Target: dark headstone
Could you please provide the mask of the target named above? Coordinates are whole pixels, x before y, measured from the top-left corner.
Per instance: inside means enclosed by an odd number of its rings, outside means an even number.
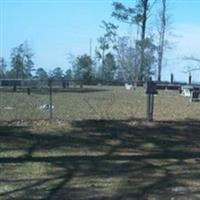
[[[191,99],[192,103],[194,101],[199,101],[200,99],[200,91],[198,90],[194,90],[192,93]]]

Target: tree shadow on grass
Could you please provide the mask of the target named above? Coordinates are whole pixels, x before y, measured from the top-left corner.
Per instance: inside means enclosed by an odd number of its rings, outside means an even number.
[[[72,128],[68,130],[64,130],[44,132],[37,132],[31,131],[25,127],[0,127],[0,184],[0,199],[91,199],[99,200],[104,199],[118,200],[125,199],[198,199],[200,195],[200,121],[191,120],[179,121],[158,122],[151,124],[144,123],[142,120],[135,120],[84,120],[71,122]]]

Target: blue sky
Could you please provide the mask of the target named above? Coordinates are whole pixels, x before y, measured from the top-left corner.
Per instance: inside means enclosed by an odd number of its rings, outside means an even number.
[[[61,67],[65,70],[69,67],[68,60],[68,54],[73,54],[75,55],[89,52],[89,40],[92,39],[93,43],[93,50],[97,39],[102,33],[100,26],[102,20],[109,21],[114,21],[110,16],[112,9],[112,0],[25,0],[0,0],[0,56],[4,57],[8,60],[12,48],[27,40],[35,52],[34,60],[37,67],[44,67],[47,71],[57,67]],[[186,55],[200,57],[200,0],[168,0],[168,9],[171,16],[171,31],[172,33],[169,37],[172,45],[172,49],[168,51],[165,57],[165,65],[163,73],[163,78],[168,79],[170,72],[175,73],[175,79],[180,80],[186,80],[187,75],[182,72],[186,66],[195,64],[194,63],[184,62],[182,58]],[[130,27],[120,24],[120,34],[127,35],[130,31]],[[200,78],[200,72],[194,72],[193,77],[197,82]],[[123,4],[131,5],[134,0],[122,0]]]

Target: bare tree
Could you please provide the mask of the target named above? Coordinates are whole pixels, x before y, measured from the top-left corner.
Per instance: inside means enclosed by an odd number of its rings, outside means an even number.
[[[192,56],[189,57],[185,56],[184,59],[187,60],[194,61],[198,63],[199,65],[200,63],[200,59],[198,58],[196,58]]]
[[[160,21],[158,33],[159,37],[158,52],[158,81],[161,81],[162,70],[163,58],[165,43],[166,27],[167,18],[166,15],[166,0],[161,0],[161,4],[162,4],[161,12],[159,14],[159,21]]]
[[[156,1],[156,0],[150,2],[150,0],[137,0],[135,7],[131,8],[130,7],[126,7],[121,3],[117,2],[113,3],[114,9],[113,13],[112,11],[112,16],[121,21],[130,24],[136,24],[140,29],[140,42],[137,44],[140,44],[140,58],[138,78],[139,80],[148,79],[149,74],[148,73],[149,70],[146,69],[145,62],[145,49],[147,45],[146,44],[146,33],[147,21],[150,16],[150,12]]]
[[[119,69],[123,76],[123,80],[131,83],[136,80],[136,76],[138,75],[137,69],[138,71],[138,59],[139,55],[137,55],[138,51],[129,45],[129,42],[130,38],[126,37],[120,37],[118,40],[118,42],[116,52],[117,61],[119,66]]]
[[[187,66],[185,71],[182,72],[189,73],[190,76],[191,74],[191,72],[194,71],[199,71],[200,69],[200,59],[198,58],[192,57],[194,56],[188,56],[190,57],[186,56],[183,58],[183,59],[187,61],[191,61],[195,63],[195,68],[193,64],[193,68],[192,66]]]

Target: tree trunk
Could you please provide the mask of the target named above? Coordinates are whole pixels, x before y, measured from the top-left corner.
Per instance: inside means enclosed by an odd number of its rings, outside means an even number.
[[[145,48],[145,44],[146,28],[147,17],[148,5],[148,1],[150,0],[143,0],[142,3],[143,8],[143,12],[142,17],[143,17],[142,21],[141,34],[141,53],[140,60],[141,58],[140,65],[140,75],[139,80],[141,80],[141,81],[145,78],[149,79],[147,78],[149,75],[144,71],[146,71],[145,68],[145,61],[144,63],[145,55],[144,56]],[[145,77],[146,75],[147,77]]]
[[[162,0],[162,7],[161,20],[161,24],[159,36],[159,40],[158,55],[158,81],[161,81],[162,68],[163,60],[163,55],[165,42],[165,38],[166,24],[166,0]]]

